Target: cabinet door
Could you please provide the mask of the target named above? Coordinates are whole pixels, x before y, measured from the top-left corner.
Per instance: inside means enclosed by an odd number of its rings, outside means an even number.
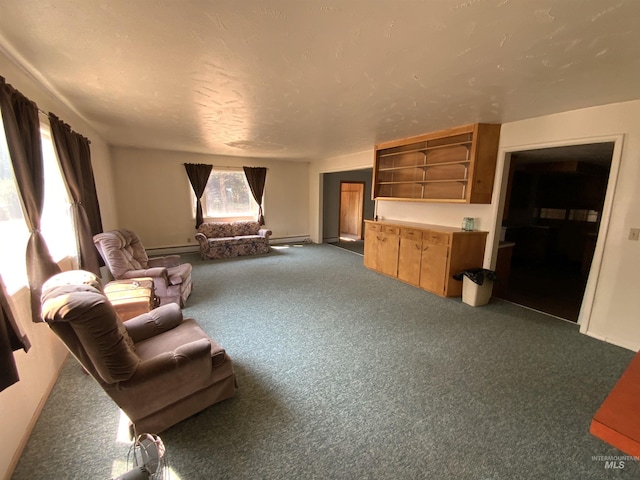
[[[446,245],[423,242],[421,260],[420,287],[424,289],[440,295],[444,294],[447,267],[449,252],[449,247]]]
[[[376,262],[377,266],[377,270],[384,274],[395,277],[397,276],[399,245],[399,238],[398,234],[381,232],[376,235],[377,241],[377,257]]]
[[[380,225],[376,224],[368,223],[366,225],[364,243],[364,263],[365,267],[375,270],[378,270],[377,263],[377,253],[378,247],[377,243],[378,241],[377,236],[380,231]]]
[[[398,278],[401,280],[416,286],[419,285],[420,279],[420,270],[422,250],[422,241],[401,237],[400,242],[398,260]]]

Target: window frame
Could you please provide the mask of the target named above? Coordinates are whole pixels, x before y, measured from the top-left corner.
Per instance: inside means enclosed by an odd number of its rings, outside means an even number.
[[[203,215],[203,221],[218,222],[224,222],[250,220],[256,220],[259,213],[259,206],[254,198],[242,167],[219,167],[213,166],[201,200]],[[241,174],[244,185],[246,190],[241,193],[247,196],[251,210],[248,212],[234,212],[227,215],[214,215],[219,212],[210,212],[207,200],[207,192],[210,188],[210,183],[213,177],[222,173],[226,173]],[[192,193],[192,208],[193,218],[195,219],[196,198]]]

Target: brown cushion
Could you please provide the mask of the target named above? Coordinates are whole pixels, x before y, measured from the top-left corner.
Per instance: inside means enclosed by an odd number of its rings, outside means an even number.
[[[102,292],[100,287],[91,282],[75,285],[64,284],[67,280],[71,282],[76,272],[65,272],[55,276],[43,286],[42,304],[42,317],[48,323],[66,322],[71,326],[77,338],[77,348],[83,349],[100,376],[105,382],[110,383],[129,379],[135,372],[140,361],[133,348],[133,343],[113,308]]]
[[[98,242],[105,260],[111,272],[116,279],[122,278],[128,271],[144,269],[148,268],[148,258],[145,250],[136,234],[130,230],[122,229],[99,234],[94,237],[94,241]]]

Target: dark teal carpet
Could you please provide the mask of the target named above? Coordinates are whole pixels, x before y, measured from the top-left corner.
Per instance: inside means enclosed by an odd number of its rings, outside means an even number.
[[[360,255],[364,255],[364,240],[358,240],[356,241],[344,241],[334,242],[328,243],[331,245],[351,251]]]
[[[195,254],[182,257],[194,264],[194,290],[183,313],[196,319],[232,356],[240,387],[235,398],[212,407],[162,433],[174,479],[582,479],[637,478],[637,465],[628,461],[624,469],[609,469],[593,456],[620,455],[618,451],[588,434],[590,419],[632,357],[634,353],[580,334],[577,326],[498,300],[476,309],[456,299],[444,299],[363,268],[361,256],[327,245],[305,245],[274,249],[269,255],[203,262]],[[118,409],[71,359],[64,370],[44,410],[13,478],[109,478],[125,462],[128,444],[115,442]]]

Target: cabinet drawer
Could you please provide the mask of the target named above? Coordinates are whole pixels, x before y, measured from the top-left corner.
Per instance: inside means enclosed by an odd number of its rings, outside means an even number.
[[[400,234],[401,238],[409,239],[414,240],[421,241],[423,232],[421,230],[406,228],[401,228],[400,230]]]
[[[423,234],[423,241],[436,244],[447,245],[449,244],[449,235],[445,233],[436,232],[432,231],[425,231]]]
[[[389,234],[395,235],[399,235],[400,231],[400,228],[398,227],[390,226],[384,225],[386,226],[382,226],[382,232]]]
[[[376,232],[380,232],[382,228],[383,227],[379,224],[373,223],[366,223],[367,227],[366,227],[368,231]]]

